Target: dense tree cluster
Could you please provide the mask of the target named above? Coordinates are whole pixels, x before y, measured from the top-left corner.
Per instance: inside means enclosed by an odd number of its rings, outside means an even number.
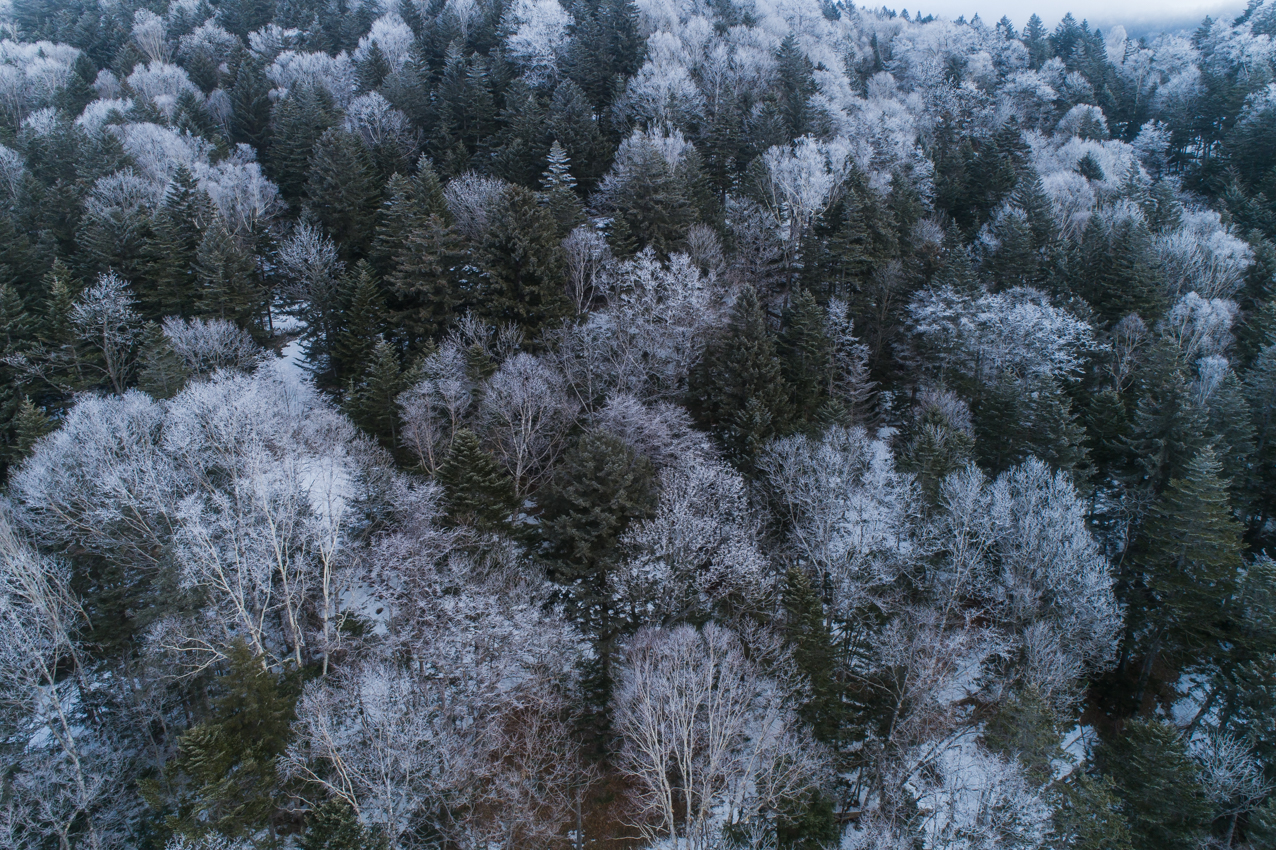
[[[821,0],[171,0],[12,0],[0,17],[0,845],[17,848],[181,850],[586,847],[992,850],[1162,850],[1276,846],[1276,6],[1254,0],[1241,17],[1147,40],[1077,22],[945,21]]]

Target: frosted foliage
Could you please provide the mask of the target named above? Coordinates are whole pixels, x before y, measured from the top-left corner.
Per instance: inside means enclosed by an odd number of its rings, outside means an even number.
[[[219,65],[232,59],[240,44],[239,39],[211,20],[202,24],[189,34],[182,36],[179,45],[179,55],[185,59],[200,55]]]
[[[95,100],[87,104],[75,123],[91,133],[97,133],[109,121],[114,121],[128,115],[129,111],[134,107],[131,99],[108,98]]]
[[[346,113],[345,126],[348,131],[358,135],[370,149],[384,148],[398,152],[405,157],[410,157],[417,150],[418,134],[405,114],[392,106],[381,94],[374,92],[359,97],[352,101]]]
[[[361,38],[352,58],[357,63],[363,62],[374,44],[378,47],[393,72],[398,72],[409,59],[414,36],[411,30],[396,13],[389,13],[374,21],[368,33]]]
[[[634,258],[609,269],[598,278],[597,290],[607,307],[591,312],[585,323],[566,329],[560,339],[559,353],[569,380],[584,397],[608,390],[629,394],[645,401],[677,399],[684,391],[700,345],[723,318],[722,291],[713,278],[706,278],[686,255],[676,254],[661,264],[650,247]]]
[[[797,435],[776,441],[765,452],[758,464],[790,530],[786,542],[794,558],[818,571],[821,585],[833,588],[835,609],[848,615],[864,604],[873,592],[889,584],[899,573],[901,560],[914,554],[919,544],[914,538],[920,501],[908,477],[897,472],[888,445],[870,438],[864,429],[834,426],[819,440]]]
[[[506,11],[505,25],[512,29],[506,44],[512,57],[525,68],[527,76],[534,81],[552,80],[557,76],[556,71],[558,56],[567,43],[569,29],[573,23],[573,18],[557,0],[515,0]]]
[[[1060,120],[1055,130],[1056,134],[1068,136],[1081,136],[1086,130],[1093,134],[1097,133],[1101,139],[1108,134],[1108,128],[1106,118],[1100,108],[1089,104],[1078,104],[1070,109]]]
[[[214,165],[199,163],[194,170],[200,188],[207,193],[223,222],[233,231],[251,232],[266,224],[284,208],[277,186],[264,177],[259,163],[227,158]]]
[[[327,91],[337,106],[344,108],[352,100],[356,86],[355,68],[348,55],[343,52],[334,57],[324,53],[283,50],[266,69],[266,76],[275,86],[274,97],[285,97],[292,88],[299,86],[316,86]]]
[[[171,60],[171,50],[167,40],[166,28],[163,18],[146,9],[139,9],[134,13],[131,37],[133,43],[150,62],[162,63]]]
[[[1192,739],[1190,750],[1201,768],[1201,784],[1206,796],[1221,816],[1229,816],[1249,809],[1265,798],[1272,790],[1272,784],[1264,775],[1262,767],[1247,743],[1222,732],[1210,732]]]
[[[689,624],[666,629],[646,628],[634,635],[623,648],[615,691],[614,725],[622,740],[620,768],[638,788],[637,826],[649,840],[672,839],[680,846],[705,849],[717,846],[720,831],[729,826],[746,832],[769,810],[799,798],[823,779],[822,751],[802,732],[784,698],[785,686],[766,675],[732,631],[710,622],[700,633]]]
[[[803,136],[791,146],[775,146],[764,152],[763,161],[766,172],[765,193],[766,201],[773,214],[784,225],[789,242],[796,242],[814,220],[828,207],[845,175],[849,153],[848,143],[840,138],[825,143],[808,136]]]
[[[109,558],[123,558],[143,569],[173,563],[184,587],[207,595],[207,606],[191,617],[173,617],[156,625],[148,637],[156,648],[173,654],[178,670],[199,670],[220,656],[232,641],[241,640],[266,660],[325,656],[340,640],[339,590],[344,553],[351,547],[357,501],[367,496],[371,455],[351,424],[328,407],[311,388],[265,365],[252,374],[224,371],[190,385],[164,406],[133,390],[111,399],[85,398],[70,411],[63,427],[48,439],[14,479],[14,493],[28,511],[33,531],[41,540],[81,546]],[[218,357],[243,359],[245,343],[228,330],[186,328],[174,335],[188,352],[209,348],[192,337],[222,336]]]
[[[203,138],[184,132],[150,123],[127,123],[110,128],[141,173],[161,185],[166,185],[180,165],[194,171],[197,163],[205,162],[213,146]]]
[[[998,293],[982,293],[976,297],[945,287],[925,290],[916,296],[908,308],[914,332],[938,368],[990,383],[1006,377],[1024,381],[1041,378],[1076,378],[1086,352],[1093,346],[1093,329],[1085,322],[1050,304],[1043,292],[1022,286]]]
[[[606,404],[593,417],[597,426],[620,438],[636,453],[647,458],[660,470],[679,464],[688,464],[713,457],[713,450],[707,436],[694,429],[690,416],[680,406],[667,402],[657,402],[646,405],[633,396],[618,393],[610,396]]]
[[[1232,298],[1241,287],[1253,258],[1253,252],[1247,243],[1231,234],[1222,224],[1219,213],[1208,210],[1194,210],[1184,213],[1182,227],[1174,232],[1158,236],[1155,245],[1156,256],[1163,272],[1167,296],[1177,299],[1192,291],[1207,299]]]
[[[1039,793],[1029,782],[1015,762],[972,745],[946,748],[929,766],[925,774],[917,776],[918,806],[921,811],[921,830],[924,847],[951,850],[1007,850],[1043,846],[1052,811]]]
[[[665,622],[713,612],[718,604],[731,597],[749,606],[764,606],[776,590],[776,578],[758,547],[757,522],[749,506],[744,483],[739,474],[719,462],[695,458],[684,466],[667,468],[661,475],[661,494],[656,516],[629,529],[620,544],[627,557],[612,576],[612,590],[618,606],[632,621],[640,623]]]
[[[1232,342],[1231,330],[1239,311],[1235,302],[1224,299],[1206,299],[1194,292],[1189,292],[1173,305],[1157,328],[1161,335],[1175,343],[1189,363],[1202,356],[1224,353]]]
[[[202,98],[202,94],[190,80],[185,70],[176,65],[161,61],[151,61],[144,65],[139,64],[126,79],[127,86],[137,97],[147,100],[167,119],[171,119],[174,114],[179,96],[186,92]]]
[[[580,405],[566,393],[562,376],[543,360],[527,353],[519,353],[502,365],[487,383],[482,398],[480,413],[497,455],[511,475],[519,492],[524,493],[547,472],[552,462],[562,449],[565,438],[575,419]]]
[[[302,31],[292,28],[284,28],[272,23],[248,35],[249,46],[253,53],[262,61],[266,63],[272,63],[279,55],[285,51],[298,49],[304,43],[305,35]]]
[[[0,184],[11,199],[18,197],[26,170],[24,160],[20,154],[8,147],[0,146]]]
[[[263,360],[263,353],[248,333],[234,324],[222,319],[204,319],[196,318],[185,321],[175,317],[166,317],[162,325],[162,332],[169,345],[192,375],[207,375],[222,369],[250,371]]]
[[[5,39],[0,42],[0,107],[14,124],[18,123],[32,111],[50,105],[55,94],[67,82],[80,51],[68,45],[42,41],[23,43]]]
[[[398,397],[397,402],[403,427],[401,434],[401,442],[412,451],[422,469],[435,472],[446,457],[456,433],[463,425],[474,398],[475,385],[469,374],[464,350],[456,340],[450,338],[424,360],[420,368],[422,379]]]
[[[482,176],[474,172],[468,172],[448,182],[444,192],[445,201],[459,231],[473,241],[480,241],[487,231],[489,224],[489,214],[501,197],[507,185],[499,179]]]

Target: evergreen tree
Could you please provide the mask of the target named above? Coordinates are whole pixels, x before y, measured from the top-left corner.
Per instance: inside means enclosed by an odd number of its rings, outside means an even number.
[[[483,448],[477,436],[470,430],[461,428],[454,436],[447,456],[441,465],[436,477],[444,489],[444,502],[449,520],[456,524],[470,524],[480,528],[495,528],[504,526],[517,507],[517,500],[512,482],[508,474],[492,454]]]
[[[792,567],[787,571],[783,595],[784,618],[784,634],[792,650],[794,663],[809,685],[809,694],[799,710],[799,714],[818,739],[835,746],[840,740],[846,712],[843,702],[843,686],[836,676],[837,663],[833,646],[833,637],[828,626],[820,596],[805,573],[798,568]]]
[[[536,339],[541,330],[554,324],[572,312],[565,290],[565,260],[559,242],[557,226],[549,213],[537,203],[535,194],[523,187],[507,187],[492,213],[488,230],[477,252],[482,275],[473,308],[477,316],[494,325],[511,322],[520,327],[528,339]]]
[[[814,77],[814,67],[799,46],[795,35],[791,31],[781,43],[775,56],[776,74],[776,85],[774,91],[777,101],[778,110],[784,126],[785,140],[797,138],[807,132],[811,123],[809,100],[817,89]]]
[[[155,216],[150,236],[145,247],[147,262],[146,284],[139,293],[143,315],[156,320],[168,315],[189,316],[195,312],[199,293],[199,285],[196,272],[197,259],[204,237],[203,228],[213,217],[211,204],[206,193],[199,189],[194,177],[184,165],[179,165],[169,186],[162,204]]]
[[[383,837],[361,824],[356,813],[345,801],[338,798],[330,798],[316,806],[307,813],[305,831],[299,842],[300,850],[388,850],[388,844]]]
[[[43,410],[33,404],[29,397],[23,395],[11,424],[13,436],[4,460],[7,465],[16,465],[30,455],[35,444],[40,438],[53,431],[56,427]]]
[[[171,801],[177,812],[173,824],[179,832],[194,836],[211,830],[234,838],[272,827],[275,813],[287,800],[275,766],[287,746],[296,698],[296,689],[267,669],[241,641],[230,648],[224,671],[214,680],[211,712],[207,718],[184,733],[179,740],[179,754],[169,767],[170,786],[179,789],[177,798]]]
[[[573,229],[584,221],[584,209],[575,191],[576,182],[570,171],[571,163],[566,151],[558,141],[553,141],[548,156],[548,169],[542,176],[541,204],[546,208],[557,224],[559,235],[565,237]]]
[[[1156,627],[1146,651],[1139,689],[1141,693],[1163,648],[1176,660],[1192,661],[1217,657],[1221,650],[1220,642],[1228,638],[1228,606],[1235,592],[1242,565],[1242,527],[1231,513],[1227,481],[1221,476],[1221,466],[1213,448],[1207,444],[1189,463],[1182,478],[1172,479],[1146,519],[1137,550],[1137,560],[1143,567],[1149,592],[1150,618]]]
[[[224,222],[216,221],[205,232],[195,256],[195,276],[198,287],[198,296],[194,312],[203,316],[214,316],[231,321],[246,329],[259,334],[262,330],[261,321],[266,311],[265,294],[261,286],[254,255],[250,247],[227,228]]]
[[[691,408],[699,423],[714,435],[732,461],[742,468],[750,469],[757,453],[769,438],[787,431],[791,417],[790,394],[763,309],[752,287],[745,287],[739,294],[726,327],[708,346],[692,372],[689,390]]]
[[[311,161],[317,142],[338,120],[330,95],[321,87],[298,85],[276,104],[272,115],[270,157],[267,162],[270,175],[277,184],[284,198],[296,204],[302,197],[311,171]]]
[[[258,153],[264,160],[271,138],[271,103],[269,97],[270,86],[258,59],[253,54],[247,54],[241,59],[236,72],[235,82],[230,92],[232,109],[229,130],[231,142],[250,144]]]
[[[1135,850],[1195,850],[1209,822],[1210,810],[1199,783],[1199,769],[1188,753],[1185,742],[1176,729],[1157,719],[1135,719],[1128,722],[1120,733],[1103,742],[1096,754],[1096,762],[1103,775],[1110,780],[1130,828],[1131,847]]]
[[[370,355],[370,359],[361,380],[352,387],[348,395],[346,407],[352,418],[364,431],[373,436],[384,446],[393,449],[397,443],[398,410],[397,398],[407,387],[407,375],[393,346],[382,337],[378,337]]]
[[[793,394],[793,414],[796,421],[807,423],[815,422],[822,409],[829,401],[834,368],[834,345],[827,333],[825,312],[808,291],[802,290],[793,296],[785,313],[783,328],[778,340],[778,349],[783,375]]]
[[[328,356],[329,367],[334,378],[341,384],[357,381],[370,365],[380,332],[384,325],[385,305],[381,289],[370,264],[361,260],[353,270],[345,275],[341,283],[339,298],[344,307],[341,325]]]
[[[347,258],[362,256],[368,248],[375,230],[376,214],[380,202],[378,182],[371,156],[361,138],[334,126],[326,131],[316,144],[310,166],[306,195],[311,209]]]
[[[563,457],[539,499],[551,578],[563,585],[573,607],[573,617],[590,633],[602,635],[610,631],[608,578],[616,544],[630,523],[651,517],[655,510],[654,470],[647,459],[634,453],[622,440],[607,432],[595,429],[584,432]]]
[[[1049,800],[1053,803],[1054,812],[1045,845],[1050,850],[1132,850],[1130,830],[1121,810],[1121,804],[1110,777],[1095,776],[1084,770],[1075,770],[1062,781],[1055,783],[1050,790]]]

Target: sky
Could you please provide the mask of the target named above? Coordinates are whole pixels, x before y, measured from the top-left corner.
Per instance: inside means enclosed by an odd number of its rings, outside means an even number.
[[[953,19],[963,15],[968,19],[977,13],[990,24],[1007,15],[1018,30],[1035,11],[1051,30],[1067,12],[1105,31],[1118,24],[1123,25],[1132,37],[1185,28],[1195,28],[1207,14],[1217,18],[1235,17],[1244,9],[1245,0],[1114,0],[981,0],[896,0],[900,5],[886,4],[900,10],[907,8],[911,17],[915,12]],[[865,5],[877,5],[871,0],[860,0]],[[916,1],[916,8],[905,4]]]

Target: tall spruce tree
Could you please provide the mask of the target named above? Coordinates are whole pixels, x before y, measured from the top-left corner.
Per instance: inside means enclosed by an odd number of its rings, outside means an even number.
[[[690,406],[699,423],[714,435],[730,459],[742,469],[750,469],[763,444],[773,436],[787,432],[792,418],[790,393],[764,311],[753,288],[746,286],[737,296],[728,324],[707,347],[692,372],[689,390]]]

